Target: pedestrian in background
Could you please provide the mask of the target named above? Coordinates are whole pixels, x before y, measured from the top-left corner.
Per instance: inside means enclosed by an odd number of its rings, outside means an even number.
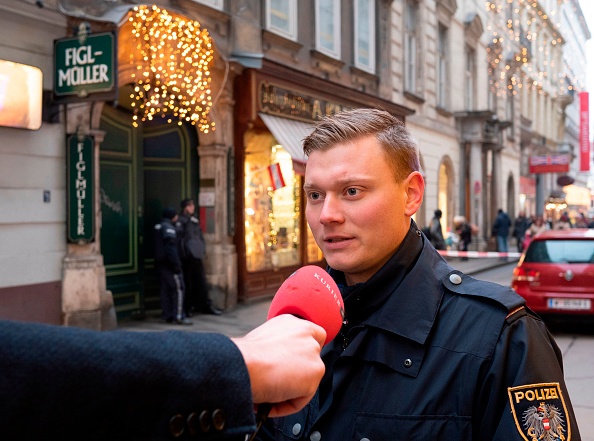
[[[219,315],[223,312],[219,309],[214,307],[208,293],[208,286],[206,278],[203,260],[205,256],[206,245],[200,225],[199,220],[195,214],[195,202],[191,199],[187,198],[181,201],[181,212],[179,216],[179,220],[181,233],[180,243],[183,271],[186,288],[186,295],[184,305],[185,312],[187,316],[191,316],[193,311],[199,313]]]
[[[508,253],[508,240],[509,232],[511,225],[511,221],[507,213],[506,213],[500,208],[497,215],[492,228],[492,234],[496,239],[498,252],[503,253]],[[507,260],[507,256],[503,256],[499,258],[502,260]]]
[[[589,224],[588,220],[583,212],[580,212],[577,217],[575,223],[575,227],[578,228],[588,228],[588,224]]]
[[[573,228],[568,212],[564,212],[561,216],[558,221],[554,223],[554,229],[557,230],[568,230],[572,228]]]
[[[458,241],[459,250],[464,252],[468,251],[468,247],[472,240],[472,229],[470,225],[466,220],[464,216],[459,215],[454,217],[453,221],[455,230],[459,237],[459,243]],[[468,256],[462,256],[461,260],[468,261]]]
[[[522,253],[524,249],[525,234],[529,227],[531,222],[529,218],[527,218],[524,211],[520,211],[518,216],[514,222],[514,226],[512,234],[516,239],[517,248],[518,252]]]
[[[161,222],[155,226],[155,261],[160,287],[160,295],[163,317],[167,323],[175,323],[185,325],[192,325],[191,321],[187,319],[183,308],[185,292],[185,285],[182,270],[182,264],[179,251],[180,245],[178,241],[177,223],[178,217],[176,210],[172,207],[168,207],[163,210]]]
[[[442,210],[438,209],[434,211],[434,216],[431,221],[429,229],[430,233],[430,240],[434,247],[438,250],[446,250],[446,243],[443,235],[442,226],[440,220],[442,216]]]

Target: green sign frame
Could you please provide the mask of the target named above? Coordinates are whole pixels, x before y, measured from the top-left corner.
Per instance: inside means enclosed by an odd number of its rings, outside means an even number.
[[[81,137],[74,135],[68,138],[67,146],[67,239],[69,243],[86,244],[95,240],[95,209],[94,186],[94,139],[90,136]]]
[[[117,89],[116,40],[113,31],[54,40],[54,100],[59,101],[78,101],[103,100],[106,94],[115,96]]]

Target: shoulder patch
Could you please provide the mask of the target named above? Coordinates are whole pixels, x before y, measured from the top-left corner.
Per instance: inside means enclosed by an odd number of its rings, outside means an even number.
[[[169,238],[175,238],[176,236],[176,231],[175,229],[170,227],[166,227],[163,233],[164,237]]]
[[[517,429],[524,440],[529,441],[541,440],[546,441],[560,440],[571,441],[571,423],[568,419],[567,409],[559,383],[538,383],[507,388],[512,412]]]
[[[447,289],[458,294],[463,295],[480,297],[490,299],[497,302],[506,307],[509,313],[513,311],[520,310],[525,306],[525,300],[509,287],[494,283],[475,279],[457,270],[451,271],[442,278],[442,282]]]

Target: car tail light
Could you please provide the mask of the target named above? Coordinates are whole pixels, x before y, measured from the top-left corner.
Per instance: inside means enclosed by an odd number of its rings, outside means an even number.
[[[520,267],[516,267],[513,272],[513,277],[512,282],[525,283],[533,283],[539,281],[540,272],[536,270],[528,268]]]

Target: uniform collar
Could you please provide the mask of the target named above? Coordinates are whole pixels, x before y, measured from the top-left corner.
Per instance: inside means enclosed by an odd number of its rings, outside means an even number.
[[[447,263],[423,237],[415,222],[411,220],[411,226],[401,245],[387,263],[373,276],[366,282],[350,287],[341,287],[345,303],[346,316],[349,328],[362,323],[366,326],[380,329],[401,336],[418,343],[423,344],[427,339],[436,317],[443,295],[443,288],[440,280],[449,270]],[[344,274],[335,270],[329,269],[330,273],[339,285],[344,281]]]

